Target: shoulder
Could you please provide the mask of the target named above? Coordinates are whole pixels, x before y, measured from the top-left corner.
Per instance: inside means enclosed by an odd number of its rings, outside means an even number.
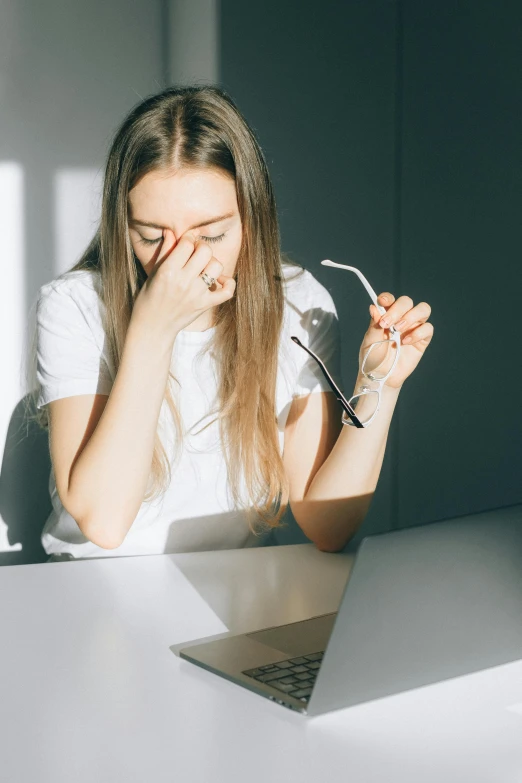
[[[57,301],[61,298],[65,297],[69,297],[73,299],[80,299],[85,298],[92,300],[100,296],[101,292],[101,278],[100,274],[97,270],[85,269],[83,270],[69,271],[50,281],[41,286],[38,292],[38,299],[46,299],[50,297]]]
[[[86,269],[82,270],[69,271],[41,286],[38,290],[36,308],[38,322],[46,321],[83,323],[96,333],[102,326],[104,307],[101,294],[101,275],[97,270]]]
[[[328,289],[307,269],[283,263],[283,288],[288,321],[293,321],[297,318],[302,318],[308,313],[314,311],[316,315],[321,311],[338,316],[335,303]]]
[[[330,373],[339,381],[340,338],[338,317],[335,303],[328,289],[308,270],[283,264],[284,286],[284,322],[280,345],[280,369],[286,385],[286,392],[292,397],[309,394],[313,391],[331,391],[316,362],[305,350],[291,339],[295,335],[304,346],[315,352],[323,361],[328,363]]]

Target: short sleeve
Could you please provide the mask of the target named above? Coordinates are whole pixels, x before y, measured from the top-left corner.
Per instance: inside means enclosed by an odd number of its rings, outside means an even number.
[[[325,287],[309,274],[312,283],[308,307],[304,314],[301,323],[308,340],[304,342],[323,362],[336,383],[342,388],[340,333],[338,316],[334,301]],[[313,358],[302,349],[300,349],[306,358],[298,374],[294,396],[306,395],[312,393],[332,390],[318,364]]]
[[[36,375],[38,386],[38,391],[36,404],[38,408],[56,399],[83,394],[109,394],[112,386],[112,378],[104,354],[104,341],[96,337],[89,322],[90,312],[82,310],[81,302],[76,301],[64,285],[58,286],[47,284],[39,290],[36,308]]]

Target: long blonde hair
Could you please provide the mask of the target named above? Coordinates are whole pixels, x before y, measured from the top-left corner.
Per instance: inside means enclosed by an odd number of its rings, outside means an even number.
[[[255,135],[229,95],[221,87],[205,86],[171,87],[142,101],[133,108],[115,134],[108,156],[104,178],[101,219],[98,230],[82,256],[69,272],[88,269],[100,272],[105,316],[104,328],[116,371],[119,367],[134,302],[147,277],[131,246],[128,228],[128,193],[148,171],[187,168],[216,168],[234,178],[243,235],[236,271],[236,295],[216,307],[212,344],[217,360],[219,432],[234,504],[249,511],[249,528],[257,534],[279,525],[288,505],[289,488],[279,447],[275,401],[279,345],[284,313],[283,263],[302,269],[280,251],[280,236],[274,195],[264,156]],[[172,478],[172,468],[158,430],[155,439],[149,483],[143,500],[153,500],[166,490]],[[176,429],[177,461],[184,445],[181,419],[169,383],[178,379],[170,371],[164,397]],[[43,427],[49,427],[46,405],[38,412],[34,403],[39,392],[38,386],[31,392],[33,413],[29,415]],[[249,498],[242,499],[240,487],[242,474]]]

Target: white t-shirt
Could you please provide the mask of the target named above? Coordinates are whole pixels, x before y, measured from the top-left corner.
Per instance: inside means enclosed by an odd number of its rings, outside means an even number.
[[[175,339],[171,369],[181,385],[174,397],[185,429],[183,455],[166,492],[154,501],[144,501],[123,543],[117,549],[103,549],[86,538],[71,515],[64,508],[57,493],[54,472],[51,467],[49,486],[53,509],[42,531],[42,543],[47,554],[66,553],[78,558],[183,552],[258,546],[267,543],[267,534],[258,537],[250,532],[244,511],[235,508],[230,496],[225,463],[219,440],[218,421],[207,413],[216,405],[216,379],[213,369],[216,360],[209,342],[216,329],[212,327],[203,331],[182,330]],[[97,271],[84,270],[66,273],[39,288],[37,303],[37,378],[41,388],[37,403],[38,408],[56,399],[83,394],[109,394],[115,378],[115,371],[107,346],[103,323],[103,303],[100,296],[101,277]],[[319,355],[337,382],[341,382],[339,326],[335,304],[327,289],[308,271],[292,280],[299,270],[283,263],[285,309],[279,353],[276,404],[281,454],[284,446],[284,430],[293,396],[331,390],[315,361],[289,337],[293,334]],[[159,420],[164,445],[169,444],[168,406],[163,401]],[[213,418],[215,422],[201,433],[200,428]],[[197,356],[206,344],[211,349]]]

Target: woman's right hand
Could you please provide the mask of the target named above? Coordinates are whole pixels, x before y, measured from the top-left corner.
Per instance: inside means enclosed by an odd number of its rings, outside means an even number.
[[[132,315],[132,322],[139,322],[141,329],[146,329],[159,337],[174,340],[178,332],[186,327],[205,311],[229,299],[234,295],[236,284],[235,279],[222,274],[223,266],[212,254],[212,248],[203,240],[198,240],[192,231],[187,232],[181,236],[177,244],[173,233],[170,229],[164,229],[158,257],[150,274],[135,300]],[[216,283],[209,288],[200,276],[204,271],[209,276],[215,278],[220,287],[213,291],[211,289],[216,288]]]

